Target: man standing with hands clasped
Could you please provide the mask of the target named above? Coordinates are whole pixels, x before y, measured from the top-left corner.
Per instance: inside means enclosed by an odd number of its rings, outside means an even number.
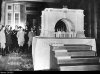
[[[19,27],[20,29],[17,33],[18,43],[19,47],[19,51],[17,52],[22,51],[23,53],[24,48],[23,50],[24,41],[25,43],[25,38],[24,37],[25,33],[22,27],[21,26]]]
[[[32,40],[35,35],[34,31],[33,33],[33,29],[32,27],[28,34],[29,39],[28,42],[28,51],[32,52],[31,51],[32,45]]]

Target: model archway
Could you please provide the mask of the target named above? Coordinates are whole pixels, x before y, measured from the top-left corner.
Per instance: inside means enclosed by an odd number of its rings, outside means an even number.
[[[72,32],[76,35],[80,37],[80,36],[84,36],[84,17],[83,10],[79,10],[67,9],[60,9],[46,8],[43,12],[42,10],[41,21],[42,21],[41,24],[41,35],[39,36],[46,37],[55,37],[55,32],[57,31],[57,27],[56,29],[57,25],[59,30],[59,27],[61,27],[60,30],[62,27],[61,26],[63,26],[63,29],[64,31],[68,31],[70,34]],[[61,24],[63,25],[58,25],[60,24]]]
[[[59,31],[58,30],[62,31],[66,31],[64,32],[68,31],[65,23],[61,20],[59,20],[56,24],[54,30],[55,28],[55,32]]]
[[[54,27],[55,31],[56,33],[57,31],[58,30],[68,32],[72,31],[75,32],[75,27],[72,21],[66,18],[64,18],[60,19],[55,25],[55,29]]]

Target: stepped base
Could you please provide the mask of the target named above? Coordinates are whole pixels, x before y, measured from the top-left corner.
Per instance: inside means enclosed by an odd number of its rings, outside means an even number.
[[[70,44],[80,44],[92,46],[92,49],[90,50],[96,51],[96,48],[95,39],[89,39],[91,38],[87,39],[89,38],[81,39],[78,38],[77,40],[76,38],[74,39],[70,38],[72,39],[68,39],[58,38],[59,39],[55,38],[50,38],[46,37],[48,38],[42,37],[34,37],[32,43],[32,52],[33,62],[34,70],[40,70],[51,69],[51,66],[53,62],[56,62],[51,60],[53,59],[51,58],[52,54],[50,53],[52,50],[52,46],[51,48],[52,44],[67,44],[65,45]],[[83,50],[87,50],[85,49],[82,48],[82,49],[78,49],[78,50],[82,50],[83,49]],[[74,47],[73,50],[75,50]],[[55,55],[54,56],[55,58]]]
[[[52,50],[55,54],[55,58],[57,59],[57,63],[60,69],[60,71],[88,71],[99,70],[100,68],[99,61],[99,59],[100,58],[96,57],[96,51],[91,50],[92,48],[92,47],[88,45],[83,45],[85,44],[82,45],[78,44],[80,45],[76,44],[70,44],[72,45],[67,44],[69,45],[57,46],[53,46],[53,49]]]
[[[68,56],[75,57],[80,56],[78,57],[87,56],[96,56],[96,52],[94,51],[86,51],[74,52],[64,52],[60,51],[62,52],[58,51],[60,52],[55,52],[55,56],[57,57],[62,56]]]
[[[58,59],[58,64],[61,65],[69,65],[80,64],[84,64],[89,63],[87,64],[91,63],[89,64],[99,63],[99,58],[95,57],[96,58],[77,58],[65,59]]]
[[[82,50],[86,51],[84,50],[92,50],[92,47],[89,45],[77,45],[79,44],[75,45],[77,44],[73,45],[72,43],[72,45],[60,46],[55,46],[54,45],[53,50],[61,50],[65,49],[69,51],[80,50],[80,51]]]
[[[60,67],[60,71],[100,71],[100,65],[82,65],[78,66],[62,66]]]

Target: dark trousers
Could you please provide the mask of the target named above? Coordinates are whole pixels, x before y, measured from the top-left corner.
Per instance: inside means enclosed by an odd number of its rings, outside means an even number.
[[[6,48],[6,53],[9,53],[13,51],[12,48],[12,46],[11,45],[7,45]]]
[[[32,53],[32,44],[29,48],[28,46],[28,53]]]
[[[18,53],[22,52],[23,54],[24,51],[23,46],[19,46]]]
[[[2,56],[5,56],[6,54],[6,50],[2,48],[1,49]]]

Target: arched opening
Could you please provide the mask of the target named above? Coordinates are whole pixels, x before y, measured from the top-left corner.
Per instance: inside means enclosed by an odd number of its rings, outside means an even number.
[[[75,37],[76,37],[75,28],[75,26],[74,26],[72,21],[66,18],[62,18],[64,19],[60,19],[56,24],[54,30],[55,28],[55,37],[65,38],[66,37],[70,38]]]
[[[66,24],[61,20],[60,20],[56,23],[55,28],[55,32],[60,31],[62,31],[66,32],[67,30]]]

